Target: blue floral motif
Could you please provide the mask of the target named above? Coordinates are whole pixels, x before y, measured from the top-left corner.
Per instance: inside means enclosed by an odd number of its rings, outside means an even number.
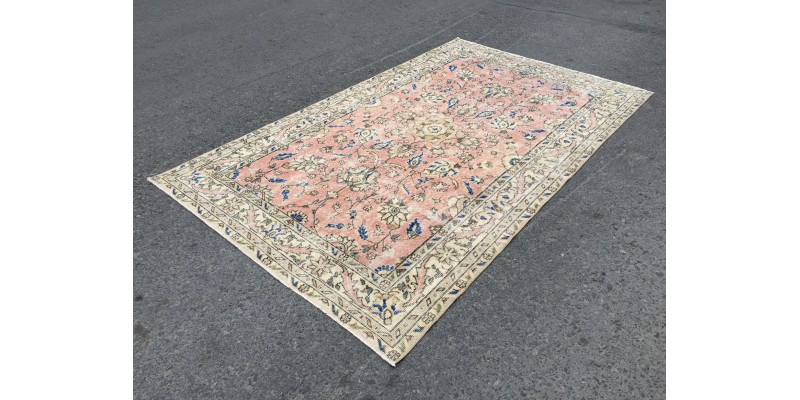
[[[378,272],[384,271],[391,272],[393,269],[394,271],[394,266],[390,265],[382,265],[378,267],[373,271]]]
[[[470,182],[473,182],[479,185],[483,183],[484,181],[484,179],[479,177],[473,176],[470,177]]]
[[[368,235],[367,231],[365,227],[362,223],[358,230],[359,235],[362,240],[366,240],[368,239]]]
[[[494,113],[494,111],[491,111],[487,110],[481,112],[474,116],[476,117],[473,118],[490,118]]]
[[[385,142],[379,141],[373,146],[373,147],[378,150],[381,150],[386,148],[392,144],[393,140],[389,140]]]
[[[539,133],[543,133],[547,131],[542,129],[538,129],[536,130],[531,130],[523,134],[523,137],[528,140],[536,140],[538,136],[535,134]]]
[[[407,161],[408,165],[412,167],[416,167],[420,165],[422,161],[423,153],[418,154],[418,155],[411,158]]]
[[[422,233],[422,229],[418,220],[419,219],[415,219],[408,227],[407,229],[407,233],[410,238],[413,238],[418,236]]]
[[[289,215],[292,219],[299,223],[305,223],[307,220],[307,216],[303,213],[299,211],[292,211]]]
[[[464,183],[466,188],[467,189],[469,194],[472,195],[474,194],[474,192],[469,183],[465,181]]]
[[[265,236],[273,240],[273,241],[277,241],[280,237],[286,235],[286,234],[280,226],[270,225],[269,228],[265,229],[262,230]]]
[[[372,306],[378,310],[371,313],[382,318],[385,324],[391,324],[392,317],[402,312],[402,310],[398,310],[395,305],[388,306],[386,299],[382,299],[382,304],[373,304]]]

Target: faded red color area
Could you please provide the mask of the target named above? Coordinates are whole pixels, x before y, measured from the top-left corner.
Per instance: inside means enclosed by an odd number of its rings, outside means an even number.
[[[430,237],[433,231],[448,220],[514,162],[543,140],[557,125],[589,100],[588,94],[513,71],[480,64],[477,60],[463,59],[436,70],[423,80],[409,84],[327,125],[322,132],[293,141],[287,148],[264,157],[241,169],[236,180],[240,185],[253,187],[263,193],[266,199],[372,269],[386,270],[394,267]]]

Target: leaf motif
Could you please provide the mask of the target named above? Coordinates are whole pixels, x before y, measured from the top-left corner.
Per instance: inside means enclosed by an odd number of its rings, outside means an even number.
[[[408,226],[407,231],[407,233],[410,238],[413,238],[418,236],[422,233],[422,229],[418,219],[416,219]]]
[[[362,223],[358,230],[359,235],[362,240],[366,240],[368,239],[368,235],[367,231],[365,227]]]

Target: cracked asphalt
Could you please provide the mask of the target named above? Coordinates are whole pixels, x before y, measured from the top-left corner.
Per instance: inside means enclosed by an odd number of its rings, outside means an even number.
[[[217,1],[146,0],[134,2],[134,317],[134,396],[138,399],[192,398],[359,399],[406,398],[665,398],[666,149],[665,104],[665,5],[663,1],[387,1]],[[655,93],[603,146],[525,228],[395,369],[322,313],[289,290],[146,179],[457,37],[647,89]]]

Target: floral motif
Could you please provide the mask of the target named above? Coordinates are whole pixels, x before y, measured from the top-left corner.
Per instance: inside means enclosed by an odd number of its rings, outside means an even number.
[[[351,190],[356,191],[364,191],[369,189],[370,185],[374,184],[379,174],[372,169],[365,167],[354,167],[348,169],[337,176],[337,182],[348,185]]]
[[[435,316],[433,313],[429,312],[426,312],[421,319],[425,324],[428,324],[434,321]]]
[[[491,122],[491,127],[497,130],[501,133],[506,133],[511,130],[514,130],[516,126],[514,121],[510,120],[504,116],[500,116]]]
[[[425,93],[420,96],[420,100],[426,103],[435,104],[442,102],[444,100],[444,96],[440,94],[436,93]]]
[[[429,175],[433,175],[441,177],[445,177],[454,175],[458,173],[459,164],[455,164],[448,161],[440,160],[431,163],[424,173]]]
[[[416,150],[414,147],[408,144],[404,144],[400,143],[392,146],[389,150],[389,155],[394,158],[403,158],[411,156]]]
[[[510,168],[515,165],[519,162],[521,161],[521,157],[514,155],[510,155],[503,158],[502,163],[503,164],[505,168]]]
[[[465,150],[473,150],[479,147],[481,143],[480,140],[472,136],[465,136],[458,138],[456,144],[460,149]]]
[[[364,143],[376,137],[378,133],[375,129],[358,128],[354,133],[354,137],[356,137],[360,142]]]
[[[396,229],[409,218],[409,209],[402,201],[397,198],[393,198],[382,206],[378,213],[380,215],[380,219],[391,229]]]
[[[474,78],[474,74],[470,71],[462,70],[456,74],[456,77],[463,80],[467,81],[472,79]]]
[[[461,104],[453,107],[453,112],[460,116],[474,116],[477,112],[477,107],[473,104]]]
[[[456,248],[452,246],[439,246],[434,252],[431,256],[437,259],[444,264],[454,264],[458,262],[464,255]]]
[[[341,235],[338,235],[330,237],[329,242],[335,247],[340,250],[343,254],[352,256],[357,250],[357,246],[352,238],[345,236]]]
[[[441,118],[431,118],[421,123],[416,126],[416,136],[421,139],[432,141],[443,140],[448,138],[456,133],[456,129],[451,121]]]
[[[486,96],[495,98],[504,97],[513,93],[513,89],[509,87],[503,86],[499,84],[494,83],[485,86],[482,90],[482,93]]]
[[[325,159],[321,157],[306,155],[307,156],[302,156],[291,161],[286,165],[291,169],[299,171],[304,171],[309,172],[315,170],[319,166],[325,163]]]
[[[306,214],[300,211],[296,210],[293,211],[288,214],[291,218],[297,222],[302,224],[306,222],[308,218],[307,218]]]
[[[401,123],[405,123],[410,121],[414,121],[417,116],[415,113],[408,111],[401,111],[394,114],[393,118],[396,122]]]
[[[446,191],[450,190],[450,186],[448,183],[441,181],[436,181],[438,182],[433,182],[431,185],[431,189],[438,192],[446,192]]]
[[[457,215],[466,206],[469,201],[469,198],[465,196],[453,196],[455,197],[450,197],[447,203],[448,204],[449,212],[453,215]]]
[[[527,100],[530,102],[536,104],[546,105],[554,103],[556,98],[554,95],[546,93],[537,93],[532,96]]]

